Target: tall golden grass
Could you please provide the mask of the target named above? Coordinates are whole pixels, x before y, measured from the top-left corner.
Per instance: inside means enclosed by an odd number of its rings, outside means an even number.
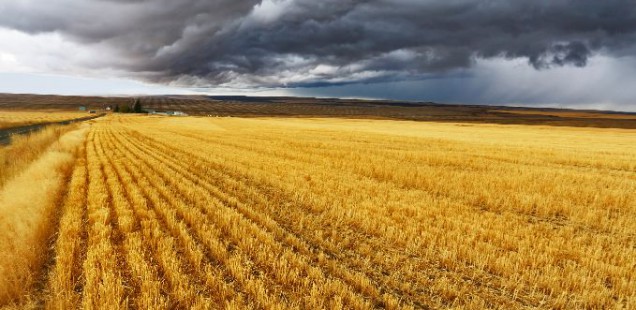
[[[43,129],[31,134],[13,136],[10,144],[6,146],[0,146],[0,187],[14,176],[21,172],[31,163],[40,156],[54,143],[58,141],[63,134],[76,128],[73,124],[69,126],[48,126]]]
[[[636,195],[636,132],[631,130],[424,123],[399,121],[320,119],[163,118],[136,116],[111,116],[94,124],[75,165],[62,203],[53,264],[40,273],[43,287],[25,293],[49,309],[89,308],[286,309],[553,308],[631,308],[636,306]]]
[[[60,137],[56,136],[64,129],[50,129],[20,141],[10,147],[8,154],[12,156],[22,156],[20,165],[12,165],[10,171],[15,171],[16,167],[25,165],[33,156],[42,155],[21,172],[6,182],[0,191],[0,276],[0,304],[6,304],[25,301],[23,299],[34,286],[41,275],[42,267],[47,260],[49,241],[53,234],[55,226],[56,205],[61,197],[68,173],[72,168],[77,147],[83,140],[88,128],[68,132]],[[42,148],[52,139],[57,140],[46,149]],[[33,148],[22,145],[30,142],[34,143]],[[17,149],[22,151],[14,153]]]

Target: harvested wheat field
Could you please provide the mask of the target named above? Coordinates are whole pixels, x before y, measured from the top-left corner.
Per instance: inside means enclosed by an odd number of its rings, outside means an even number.
[[[48,239],[40,230],[29,240],[51,248],[27,255],[29,268],[11,269],[15,255],[1,257],[0,302],[11,307],[43,307],[51,309],[168,309],[296,309],[559,308],[636,308],[636,130],[505,125],[434,123],[376,120],[253,118],[179,118],[136,116],[108,116],[69,133],[69,148],[79,136],[86,138],[58,164],[62,166],[74,157],[74,167],[52,171],[67,181],[58,190],[40,189],[56,203],[57,208],[32,206],[29,210],[52,225]],[[19,181],[5,184],[2,211],[12,210],[7,199],[19,189],[26,196],[31,188]],[[21,214],[0,214],[1,234]],[[3,243],[1,251],[37,245]]]

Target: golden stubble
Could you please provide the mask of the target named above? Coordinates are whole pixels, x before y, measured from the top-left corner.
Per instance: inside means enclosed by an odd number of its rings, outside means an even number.
[[[168,308],[283,309],[536,308],[627,308],[636,306],[636,240],[636,132],[630,130],[337,119],[225,118],[173,118],[134,116],[110,116],[94,124],[76,163],[61,208],[54,262],[48,270],[44,289],[30,293],[47,308]]]

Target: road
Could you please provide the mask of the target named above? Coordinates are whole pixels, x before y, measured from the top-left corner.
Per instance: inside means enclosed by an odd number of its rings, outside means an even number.
[[[106,115],[104,114],[99,114],[86,117],[68,120],[56,122],[52,122],[40,123],[31,125],[1,129],[0,130],[0,145],[6,145],[10,144],[12,136],[17,135],[21,135],[30,133],[35,132],[42,129],[47,126],[52,125],[67,125],[72,123],[90,120]]]

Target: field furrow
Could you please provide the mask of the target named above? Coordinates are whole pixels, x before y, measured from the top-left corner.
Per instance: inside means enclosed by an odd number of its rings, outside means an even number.
[[[100,148],[98,152],[99,159],[104,168],[105,173],[111,197],[118,228],[120,231],[122,245],[120,250],[126,262],[126,266],[129,270],[130,276],[134,286],[133,298],[133,302],[137,308],[144,309],[154,309],[165,308],[168,306],[168,302],[162,294],[161,282],[154,267],[151,263],[147,254],[144,250],[141,230],[141,226],[136,217],[130,203],[125,194],[124,184],[114,170],[113,166],[118,164],[118,161],[111,156],[112,153],[105,151],[103,137],[100,140]]]
[[[321,241],[313,242],[316,244],[332,244],[326,251],[329,253],[338,253],[339,256],[349,256],[343,260],[342,264],[347,264],[344,262],[354,261],[358,258],[358,266],[365,266],[364,261],[369,259],[369,255],[360,255],[360,252],[365,253],[365,250],[372,248],[379,248],[380,244],[375,244],[363,245],[369,237],[384,234],[386,235],[386,230],[398,231],[391,227],[385,230],[381,233],[377,233],[377,229],[370,234],[364,234],[360,235],[358,231],[354,230],[360,228],[361,223],[354,221],[354,226],[347,225],[342,227],[334,227],[333,231],[339,231],[342,235],[346,234],[351,235],[359,234],[359,237],[351,237],[351,239],[356,239],[356,242],[349,242],[343,241],[347,245],[343,247],[342,243],[340,244]],[[337,217],[327,220],[317,217],[312,220],[311,219],[315,211],[315,202],[313,206],[311,202],[306,204],[306,211],[299,214],[294,218],[288,217],[280,221],[287,223],[305,223],[301,225],[307,226],[314,222],[315,226],[315,230],[308,229],[310,231],[319,231],[333,225],[335,223],[342,222],[342,218]],[[269,190],[270,193],[274,192],[279,194],[275,196],[270,195],[262,199],[264,201],[279,201],[278,203],[283,205],[298,204],[298,201],[291,197],[285,198],[281,197],[280,190],[275,187]],[[425,290],[429,287],[432,286],[431,283],[421,283],[417,284],[417,282],[422,280],[415,271],[418,268],[409,268],[406,272],[410,272],[413,278],[406,278],[408,279],[407,283],[414,285],[414,283],[418,290]],[[376,257],[378,261],[373,263],[384,265],[387,269],[398,270],[400,269],[395,265],[386,265],[387,262],[382,254],[393,255],[400,252],[384,253],[383,252],[377,253]],[[234,194],[239,196],[246,192],[258,191],[253,184],[248,184]],[[404,284],[404,278],[394,281],[392,289],[397,289],[402,291],[404,295],[408,289],[404,287],[400,288],[400,286]],[[423,299],[419,296],[426,296],[425,291],[419,291],[413,292],[411,287],[411,295],[414,300]],[[250,176],[250,171],[253,173],[255,169],[251,167],[244,170],[244,173],[248,176],[242,178],[243,180],[258,179],[254,176]],[[261,178],[259,181],[259,188],[267,188],[268,181],[266,181]],[[488,279],[480,279],[486,284],[485,280],[491,285],[496,284],[496,279],[491,277]],[[430,266],[436,264],[435,262],[426,263],[422,262],[416,262],[412,264],[417,264],[420,266]],[[284,213],[283,216],[293,213],[294,209],[287,208]],[[451,270],[447,270],[438,276],[443,278],[449,276],[448,273]],[[265,212],[273,214],[279,213],[277,209],[273,208]],[[359,250],[347,251],[351,246],[359,246]],[[383,219],[376,214],[373,218],[379,221]],[[409,260],[405,253],[402,263]],[[376,222],[374,228],[382,226],[380,222]],[[386,280],[386,274],[379,277],[382,280]],[[408,250],[402,247],[395,251],[403,251]],[[222,176],[225,180],[233,178],[228,176]],[[499,294],[502,292],[492,291],[491,294]],[[316,239],[316,236],[311,235],[307,237]],[[460,284],[465,279],[459,278]],[[265,179],[271,180],[274,176]],[[404,238],[403,236],[399,236],[397,239]],[[316,197],[320,197],[320,195],[312,195]],[[271,203],[266,203],[266,205],[271,205]],[[394,244],[399,244],[392,240]],[[492,288],[486,288],[486,290],[490,290]],[[421,269],[426,267],[417,267]],[[420,300],[420,302],[425,302],[424,300]],[[452,266],[456,268],[459,266]],[[463,275],[465,272],[459,274]]]
[[[174,211],[144,189],[148,186],[144,179],[140,179],[136,176],[137,171],[131,170],[126,159],[117,152],[115,145],[108,144],[113,157],[118,157],[119,161],[114,167],[121,179],[125,181],[128,197],[135,207],[135,215],[140,218],[145,242],[158,264],[164,279],[169,283],[168,294],[177,300],[178,306],[186,308],[205,308],[210,302],[201,294],[204,290],[197,279],[201,279],[198,273],[202,268],[201,263],[202,254],[187,232],[182,223],[177,220]],[[183,261],[182,255],[186,256],[190,261]],[[182,241],[181,246],[177,245],[177,241]],[[194,271],[194,276],[187,276]]]
[[[83,284],[82,265],[85,256],[86,242],[86,230],[85,225],[87,218],[86,212],[88,179],[86,150],[85,146],[81,146],[78,159],[71,177],[68,190],[61,210],[62,214],[59,224],[57,237],[54,249],[55,253],[55,261],[49,275],[47,287],[48,293],[45,299],[45,309],[67,309],[78,308],[80,303]]]
[[[271,161],[287,160],[286,167],[297,169],[319,165],[347,172],[359,178],[370,178],[382,184],[393,183],[401,190],[406,188],[434,194],[438,197],[449,199],[495,212],[521,213],[522,218],[529,215],[550,219],[566,216],[583,224],[595,224],[587,218],[576,218],[578,212],[565,212],[569,209],[581,208],[585,206],[590,207],[590,203],[601,204],[608,200],[621,202],[624,206],[631,202],[623,193],[634,188],[635,184],[621,191],[603,193],[608,197],[587,197],[576,192],[576,187],[563,189],[573,191],[572,195],[565,191],[553,200],[543,200],[541,204],[525,205],[530,199],[536,197],[537,188],[528,187],[527,184],[545,184],[549,180],[559,177],[565,185],[585,182],[585,186],[598,192],[605,188],[625,187],[624,181],[626,174],[612,175],[610,170],[604,169],[583,180],[576,174],[561,166],[531,167],[532,174],[517,174],[516,178],[525,181],[492,183],[483,188],[475,188],[469,184],[463,184],[456,186],[455,182],[448,182],[449,187],[439,188],[440,182],[431,180],[455,180],[468,179],[466,175],[478,173],[484,177],[498,172],[505,173],[512,168],[531,168],[519,160],[523,153],[518,150],[519,154],[514,154],[515,161],[510,164],[497,159],[482,161],[477,164],[462,162],[460,158],[456,161],[452,160],[449,148],[444,148],[445,159],[443,172],[431,178],[419,178],[418,174],[430,174],[432,167],[412,165],[401,168],[404,154],[389,157],[382,155],[382,150],[359,148],[355,158],[351,158],[353,151],[344,151],[329,152],[333,143],[321,143],[319,148],[289,148],[294,144],[293,140],[285,140],[277,136],[257,144],[258,138],[250,139],[240,139],[240,143],[232,139],[221,139],[211,140],[199,134],[189,134],[177,133],[178,137],[189,137],[194,141],[214,141],[215,148],[226,146],[221,153],[234,153],[238,149],[255,155],[239,156],[243,158],[261,158],[270,157]],[[509,191],[512,195],[506,195],[506,200],[484,195],[490,187],[496,187],[503,191]],[[355,159],[365,152],[374,153],[365,159],[362,165],[355,164]],[[555,192],[554,188],[542,187],[538,189],[548,197]],[[388,175],[387,170],[378,170],[383,166],[396,167]],[[415,162],[426,162],[426,158],[410,158]],[[531,158],[544,157],[548,154],[534,154]],[[269,151],[270,147],[278,150],[275,154]],[[470,149],[460,149],[459,152],[466,153]],[[401,207],[409,212],[414,208]],[[273,145],[271,140],[282,142]],[[563,206],[557,207],[553,206],[557,202]],[[418,172],[421,168],[426,170],[422,173]],[[504,208],[504,206],[514,206],[514,208]],[[427,157],[432,151],[427,151]],[[570,169],[580,169],[574,166]],[[613,227],[598,227],[604,229]]]
[[[108,192],[102,163],[98,160],[97,141],[99,137],[99,130],[94,130],[89,134],[87,151],[89,180],[87,198],[87,223],[88,227],[86,257],[83,266],[85,284],[82,293],[82,308],[99,308],[124,309],[128,308],[129,302],[128,289],[124,286],[126,279],[122,279],[122,271],[119,267],[113,233],[113,211],[110,205],[111,199]]]
[[[246,192],[255,191],[236,181],[236,176],[220,174],[223,179],[213,179],[214,185],[209,179],[213,174],[206,170],[202,170],[199,162],[194,161],[186,162],[186,157],[182,158],[176,154],[177,150],[170,150],[171,157],[161,156],[161,152],[146,153],[173,169],[173,174],[187,179],[197,187],[201,187],[204,195],[208,200],[212,199],[214,203],[233,208],[242,216],[259,225],[260,229],[272,234],[273,238],[307,258],[312,265],[317,265],[323,268],[323,271],[331,274],[353,287],[360,293],[372,298],[379,305],[386,305],[397,304],[397,298],[377,289],[372,280],[358,272],[354,273],[347,269],[339,267],[344,263],[329,258],[332,254],[327,254],[319,245],[309,244],[294,233],[284,228],[265,213],[259,212],[259,204],[269,204],[262,195],[255,199],[243,197],[234,193],[225,193],[219,186],[226,189],[231,188],[242,190]],[[144,148],[144,141],[136,140],[129,141],[129,145],[134,145],[143,152],[162,149],[162,145],[154,144]]]
[[[232,276],[240,283],[244,283],[245,287],[262,306],[267,307],[266,287],[263,276],[251,277],[251,274],[261,273],[254,266],[267,264],[269,252],[249,238],[239,238],[248,235],[241,231],[243,223],[242,218],[213,218],[213,216],[219,217],[224,215],[209,212],[218,212],[215,208],[206,206],[212,202],[203,200],[200,196],[188,195],[187,191],[193,191],[185,187],[181,187],[185,179],[179,179],[178,186],[174,183],[173,178],[165,180],[166,172],[156,170],[160,176],[154,178],[169,184],[151,183],[154,187],[164,192],[164,198],[174,201],[172,205],[197,207],[190,209],[183,209],[181,215],[214,257],[216,261],[226,266]],[[141,170],[147,172],[151,171],[156,164],[151,163],[145,165]],[[210,218],[210,222],[206,221],[202,224],[196,222],[206,217]],[[269,283],[268,288],[273,291],[277,285]],[[226,241],[227,245],[219,244],[220,240]],[[250,259],[248,255],[260,255]],[[170,188],[174,188],[173,193],[168,192]],[[276,304],[283,305],[282,300]],[[235,249],[229,252],[227,248]],[[135,152],[128,151],[134,156]],[[162,173],[164,179],[160,179]]]

